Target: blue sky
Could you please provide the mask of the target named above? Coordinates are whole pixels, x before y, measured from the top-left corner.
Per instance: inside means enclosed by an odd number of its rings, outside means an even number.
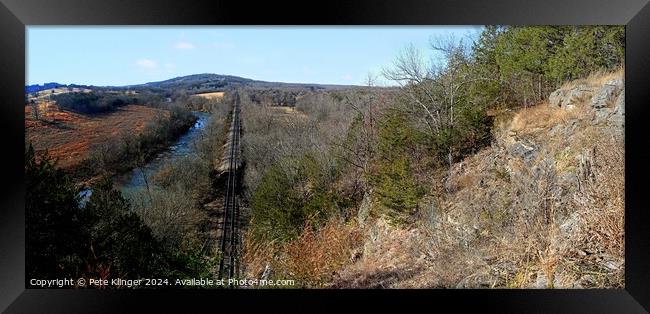
[[[102,86],[111,85],[128,85],[163,80],[179,76],[201,73],[226,74],[267,81],[336,84],[362,84],[369,73],[378,74],[382,68],[388,66],[406,45],[413,44],[425,53],[429,53],[428,44],[431,37],[452,35],[457,38],[478,35],[480,28],[475,26],[427,27],[195,27],[62,27],[31,26],[27,28],[27,84],[40,84],[49,82],[85,84]]]

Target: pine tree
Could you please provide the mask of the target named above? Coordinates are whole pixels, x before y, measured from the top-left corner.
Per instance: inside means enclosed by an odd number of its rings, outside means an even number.
[[[378,156],[376,171],[372,179],[374,190],[379,201],[385,209],[386,216],[393,225],[402,225],[408,222],[411,213],[417,206],[419,200],[423,194],[422,189],[415,182],[410,164],[410,157],[408,153],[408,148],[413,146],[416,140],[415,131],[408,125],[408,121],[403,113],[396,110],[388,110],[379,131]]]
[[[299,158],[290,158],[287,163],[295,167],[290,171],[281,167],[277,163],[271,166],[256,189],[251,201],[252,217],[254,224],[254,233],[257,237],[269,240],[279,240],[283,241],[292,239],[299,235],[308,220],[311,226],[316,227],[327,218],[331,210],[335,205],[335,198],[328,189],[330,185],[322,167],[312,155],[306,154]]]

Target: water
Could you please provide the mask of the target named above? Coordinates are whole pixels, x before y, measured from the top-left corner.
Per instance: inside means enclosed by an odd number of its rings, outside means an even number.
[[[130,195],[142,189],[146,188],[145,175],[150,184],[152,176],[162,168],[166,164],[195,152],[194,141],[202,132],[205,127],[208,124],[211,114],[197,111],[192,112],[198,119],[194,125],[184,134],[180,137],[167,149],[161,152],[142,168],[135,168],[126,173],[117,175],[112,178],[114,187],[126,195]],[[80,205],[83,207],[92,193],[92,190],[88,188],[82,191],[79,195],[82,197]]]

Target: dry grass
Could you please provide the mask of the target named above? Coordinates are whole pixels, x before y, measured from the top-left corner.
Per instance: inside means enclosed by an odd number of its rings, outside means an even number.
[[[60,110],[54,104],[43,105],[48,109],[41,111],[41,121],[34,120],[29,106],[25,106],[25,133],[26,141],[32,143],[36,152],[40,153],[47,149],[52,157],[59,158],[59,166],[63,168],[72,168],[88,157],[92,147],[111,140],[124,133],[136,134],[141,132],[149,121],[153,120],[158,115],[168,113],[163,110],[137,105],[131,105],[123,107],[111,113],[95,115],[86,115]]]
[[[496,144],[454,165],[450,189],[421,204],[421,211],[431,212],[420,216],[425,220],[408,230],[393,229],[376,221],[365,235],[365,248],[361,259],[339,272],[333,287],[361,288],[376,287],[409,288],[624,288],[624,144],[622,128],[605,123],[595,123],[586,99],[571,110],[556,108],[544,104],[516,111],[509,122],[504,120],[497,128]],[[530,144],[536,152],[529,161],[510,153],[508,147],[519,140]],[[614,73],[596,74],[584,80],[596,86],[622,75],[622,70]]]
[[[275,116],[287,119],[298,118],[305,119],[309,117],[304,113],[295,109],[295,107],[285,106],[269,106],[267,107],[269,111],[269,112]]]
[[[560,124],[564,124],[573,119],[576,119],[585,115],[588,109],[585,103],[578,104],[572,109],[560,109],[549,106],[548,103],[544,103],[519,110],[514,116],[510,124],[510,130],[517,132],[533,132],[542,130],[546,131],[551,127]]]
[[[222,99],[224,96],[224,92],[211,92],[209,93],[203,93],[193,95],[195,96],[207,99]]]
[[[270,109],[274,111],[278,111],[280,113],[286,114],[290,114],[297,113],[297,112],[294,107],[284,106],[271,106]]]
[[[241,261],[245,268],[245,278],[261,278],[267,266],[271,266],[275,259],[276,252],[279,251],[279,244],[275,242],[259,241],[254,238],[250,229],[246,231],[243,237],[242,244]]]
[[[470,186],[474,183],[476,179],[476,175],[472,173],[466,173],[468,174],[459,175],[461,176],[452,177],[451,188],[453,191],[463,189]]]
[[[260,277],[268,264],[272,270],[271,277],[281,279],[293,279],[299,287],[321,287],[331,282],[334,274],[344,266],[351,263],[354,257],[355,249],[361,245],[361,234],[357,226],[353,224],[347,224],[337,219],[333,219],[316,232],[310,225],[305,226],[304,230],[300,237],[284,244],[257,242],[250,237],[245,237],[244,246],[243,260],[247,268],[247,275],[256,278]]]
[[[354,258],[352,254],[353,250],[361,244],[361,235],[358,229],[353,225],[346,225],[339,221],[332,221],[316,232],[314,232],[310,226],[306,226],[305,230],[299,238],[286,244],[286,256],[282,263],[285,270],[290,278],[294,278],[302,285],[310,287],[320,287],[327,283],[331,282],[333,274]]]
[[[564,124],[570,120],[580,118],[588,118],[589,113],[589,96],[584,99],[580,99],[575,103],[573,108],[561,110],[549,106],[547,102],[531,107],[519,110],[514,116],[510,125],[511,131],[525,131],[529,132],[548,128],[560,124]],[[601,86],[614,79],[624,79],[624,69],[621,68],[613,72],[595,72],[585,78],[569,82],[563,85],[562,89],[568,90],[582,85],[586,85],[595,90]]]
[[[428,268],[425,262],[426,256],[431,253],[424,237],[415,230],[410,231],[392,227],[384,220],[380,218],[372,222],[364,231],[365,243],[356,263],[350,265],[338,273],[331,287],[338,288],[387,288],[405,286],[404,282],[420,276],[423,269]]]
[[[577,236],[573,243],[576,248],[587,255],[584,259],[580,259],[575,262],[581,268],[590,270],[600,274],[600,278],[595,278],[594,286],[603,286],[624,287],[624,240],[625,236],[624,227],[625,182],[624,177],[624,148],[622,135],[615,137],[602,137],[597,139],[592,151],[584,151],[579,174],[580,186],[575,198],[578,218],[583,222],[576,229]]]
[[[607,82],[614,79],[624,79],[624,67],[622,66],[615,71],[609,72],[602,71],[598,71],[591,73],[588,77],[568,82],[562,85],[561,89],[569,89],[585,84],[589,86],[602,86]]]

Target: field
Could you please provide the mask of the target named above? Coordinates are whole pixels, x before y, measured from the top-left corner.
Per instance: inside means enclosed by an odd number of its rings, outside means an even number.
[[[308,118],[306,114],[295,109],[295,107],[285,106],[270,106],[268,107],[267,107],[275,116],[289,118],[299,118],[303,119]]]
[[[54,89],[49,89],[40,91],[29,95],[29,100],[34,100],[40,102],[47,100],[50,95],[57,95],[65,93],[74,92],[79,92],[88,93],[92,91],[90,89],[74,88],[52,88]]]
[[[32,142],[36,152],[40,153],[47,149],[52,157],[59,158],[59,166],[65,169],[76,166],[89,155],[91,147],[116,138],[122,133],[139,133],[144,129],[145,125],[159,114],[165,114],[167,111],[138,105],[131,105],[123,107],[111,113],[91,116],[60,110],[52,103],[39,104],[40,121],[35,120],[32,114],[30,105],[25,107],[25,123],[26,143]]]
[[[224,92],[212,92],[208,93],[202,93],[194,95],[195,96],[201,97],[207,99],[219,99],[223,98],[224,94]]]

